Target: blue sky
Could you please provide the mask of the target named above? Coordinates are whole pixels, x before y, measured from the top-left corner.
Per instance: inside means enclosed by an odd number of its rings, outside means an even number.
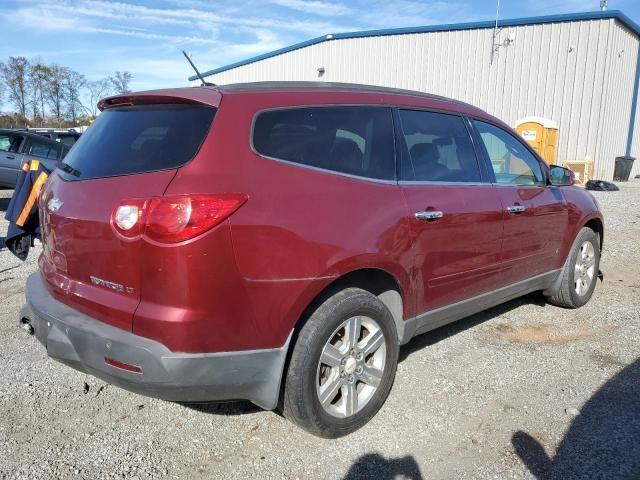
[[[180,52],[186,49],[203,71],[324,34],[349,31],[484,20],[492,20],[495,15],[495,0],[418,1],[414,0],[346,0],[335,2],[320,0],[215,0],[167,0],[145,1],[65,0],[19,1],[0,0],[3,13],[0,59],[21,55],[48,63],[55,62],[78,70],[91,80],[107,76],[117,70],[128,70],[134,74],[133,90],[185,85],[191,72]],[[599,0],[501,0],[501,18],[599,10]],[[609,9],[621,10],[640,24],[640,0],[609,0]]]

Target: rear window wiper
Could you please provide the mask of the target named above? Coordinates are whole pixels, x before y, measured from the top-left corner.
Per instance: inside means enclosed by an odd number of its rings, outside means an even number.
[[[63,162],[60,162],[59,167],[60,168],[64,171],[68,173],[77,177],[80,177],[81,173],[81,172],[75,169],[69,165]]]

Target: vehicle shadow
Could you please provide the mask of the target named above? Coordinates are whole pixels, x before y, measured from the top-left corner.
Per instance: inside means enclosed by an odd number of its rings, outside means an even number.
[[[557,450],[555,456],[551,457],[547,454],[542,444],[531,435],[522,431],[518,431],[512,435],[512,444],[516,452],[532,474],[539,480],[596,478],[619,479],[640,479],[640,358],[615,375],[596,392],[583,406],[580,413],[572,422]]]
[[[402,347],[399,356],[399,362],[406,360],[412,354],[427,347],[435,344],[457,334],[474,327],[486,321],[507,313],[521,306],[533,304],[544,307],[549,305],[541,292],[534,292],[465,318],[423,334],[417,336],[408,343]]]
[[[375,453],[362,455],[350,468],[343,480],[373,479],[380,480],[392,480],[398,478],[404,478],[410,480],[422,480],[423,478],[418,464],[413,456],[408,455],[404,457],[385,459],[382,455]]]
[[[262,409],[248,401],[244,401],[238,400],[238,401],[189,403],[177,402],[181,405],[190,409],[207,414],[227,416],[236,416],[260,412]]]

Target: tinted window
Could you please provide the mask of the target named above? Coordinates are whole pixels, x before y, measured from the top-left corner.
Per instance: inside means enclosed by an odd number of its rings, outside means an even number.
[[[492,164],[497,183],[506,184],[540,184],[544,180],[540,164],[536,159],[517,138],[502,129],[490,124],[478,121],[474,121]]]
[[[54,143],[49,142],[41,141],[33,137],[31,140],[28,154],[31,155],[49,159],[58,159],[61,157],[62,147]]]
[[[75,169],[78,178],[91,178],[111,176],[173,168],[183,165],[196,155],[208,131],[214,117],[215,109],[197,105],[148,105],[109,109],[100,114],[93,124],[78,140],[66,158],[64,163]]]
[[[70,135],[62,134],[58,136],[56,140],[64,145],[69,149],[73,146],[76,141],[77,141],[78,137],[77,135]]]
[[[257,152],[265,156],[338,172],[380,179],[395,179],[395,166],[391,112],[389,108],[375,107],[331,107],[296,108],[261,112],[254,123],[253,144]]]
[[[404,138],[411,163],[409,172],[403,172],[402,178],[406,180],[455,182],[477,182],[481,180],[479,168],[474,149],[467,129],[462,118],[458,116],[423,111],[400,110],[399,114]]]

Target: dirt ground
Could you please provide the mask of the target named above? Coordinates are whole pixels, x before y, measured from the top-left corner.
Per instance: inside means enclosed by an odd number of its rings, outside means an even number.
[[[539,294],[529,295],[417,338],[402,349],[396,381],[387,403],[373,421],[358,432],[338,440],[322,440],[306,434],[275,413],[262,411],[246,403],[187,406],[146,398],[109,385],[48,359],[41,345],[17,326],[25,278],[36,269],[37,247],[23,265],[5,249],[0,251],[0,478],[195,478],[353,479],[590,478],[640,478],[640,180],[620,185],[622,191],[595,193],[607,220],[602,265],[605,277],[588,306],[572,311],[549,306]],[[11,191],[0,191],[0,214],[4,214]],[[7,222],[0,223],[0,240],[6,234]]]

